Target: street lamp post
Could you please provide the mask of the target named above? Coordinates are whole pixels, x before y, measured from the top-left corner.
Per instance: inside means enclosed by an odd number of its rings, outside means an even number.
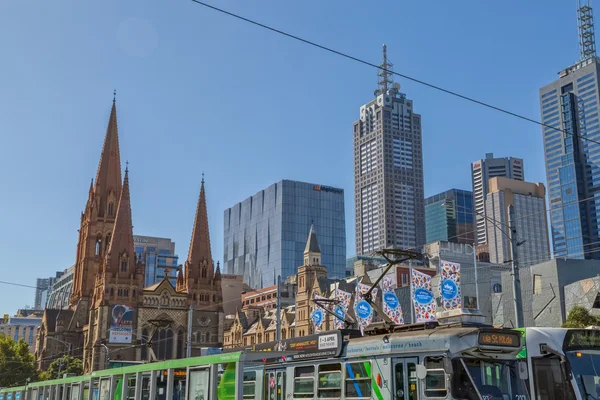
[[[517,253],[517,247],[525,241],[518,242],[517,237],[516,228],[514,222],[514,207],[510,204],[507,209],[508,219],[508,226],[494,219],[475,210],[470,209],[454,204],[453,206],[464,209],[474,215],[478,215],[487,221],[491,222],[503,235],[507,237],[511,244],[511,250],[512,254],[511,261],[511,271],[513,287],[513,300],[515,312],[515,327],[519,328],[523,327],[522,301]],[[477,274],[477,267],[475,263],[476,294],[478,306],[479,305]],[[441,206],[447,208],[453,205],[442,203]],[[509,230],[510,234],[505,231],[502,227],[503,226]],[[473,256],[476,263],[476,255]],[[475,254],[475,244],[473,250]]]
[[[68,370],[72,348],[72,344],[55,338],[51,336],[48,336],[45,338],[50,339],[56,341],[68,347],[67,358],[67,372]],[[60,379],[60,375],[62,368],[62,356],[59,361],[59,366],[57,379]]]

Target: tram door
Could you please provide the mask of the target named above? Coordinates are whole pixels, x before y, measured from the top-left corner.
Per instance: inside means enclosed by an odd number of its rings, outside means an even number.
[[[285,369],[279,369],[275,370],[269,370],[265,371],[265,380],[264,384],[265,388],[264,392],[265,394],[264,400],[286,400],[285,384],[286,378],[286,374]]]
[[[414,357],[412,358],[395,358],[392,363],[394,380],[394,394],[395,392],[394,400],[418,400],[418,381],[416,371],[416,367],[418,363],[418,358]]]

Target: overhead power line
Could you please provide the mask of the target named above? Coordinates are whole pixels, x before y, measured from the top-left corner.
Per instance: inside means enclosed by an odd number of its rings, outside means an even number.
[[[24,287],[28,288],[39,289],[39,287],[35,286],[28,285],[11,282],[4,281],[0,281],[0,284],[4,284],[14,286]]]
[[[272,27],[256,21],[214,6],[199,0],[190,0],[195,3],[254,25],[290,38],[351,60],[377,69],[384,72],[401,77],[414,82],[445,93],[482,106],[526,121],[544,127],[559,131],[569,136],[571,136],[597,144],[600,144],[599,142],[592,139],[573,134],[536,120],[525,116],[490,104],[445,88],[427,82],[410,76],[386,69],[381,66],[337,50]]]

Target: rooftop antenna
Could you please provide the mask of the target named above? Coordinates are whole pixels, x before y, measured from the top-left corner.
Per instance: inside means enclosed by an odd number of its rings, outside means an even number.
[[[383,43],[383,51],[382,62],[380,66],[380,70],[378,74],[379,78],[378,83],[378,89],[375,91],[376,95],[383,94],[387,93],[391,86],[393,82],[393,77],[392,70],[393,64],[389,62],[389,60],[387,57],[387,46]]]
[[[577,12],[578,16],[579,40],[580,54],[580,61],[583,61],[596,55],[595,40],[594,24],[592,8],[590,4],[590,0],[578,0],[578,8]]]

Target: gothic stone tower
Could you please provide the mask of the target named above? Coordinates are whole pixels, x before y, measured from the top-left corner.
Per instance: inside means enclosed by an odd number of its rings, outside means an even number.
[[[326,296],[320,284],[325,283],[327,276],[327,268],[321,265],[321,253],[314,226],[311,226],[306,246],[304,252],[304,264],[298,268],[298,291],[296,299],[296,336],[305,336],[313,333],[313,325],[310,316],[312,309],[312,304],[315,294]]]
[[[181,293],[186,293],[188,297],[188,305],[193,306],[193,324],[192,329],[193,341],[193,347],[217,347],[222,345],[223,335],[223,319],[221,278],[220,267],[215,270],[211,252],[204,182],[202,178],[201,187],[191,239],[188,257],[185,263],[183,272],[179,271],[176,290]]]
[[[92,179],[88,194],[88,199],[84,210],[81,214],[75,265],[72,295],[70,301],[73,317],[65,328],[74,344],[78,349],[84,341],[82,336],[84,327],[88,322],[88,315],[91,298],[94,288],[94,283],[102,258],[106,251],[110,242],[116,215],[117,202],[121,193],[121,173],[116,106],[114,98],[95,180]]]
[[[142,304],[145,267],[136,257],[134,250],[132,218],[131,211],[128,169],[126,169],[123,185],[116,212],[110,243],[103,256],[97,273],[95,277],[95,284],[89,314],[89,324],[84,332],[84,368],[87,373],[93,370],[108,368],[106,354],[108,349],[110,359],[125,360],[136,360],[136,350],[130,345],[136,343],[137,339],[132,337],[137,319],[135,316]]]

